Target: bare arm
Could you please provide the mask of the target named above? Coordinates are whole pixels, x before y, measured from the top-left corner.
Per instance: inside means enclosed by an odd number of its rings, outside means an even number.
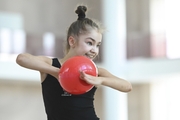
[[[113,75],[105,69],[101,68],[98,68],[98,77],[96,77],[86,74],[83,72],[81,72],[81,79],[85,80],[87,83],[95,85],[102,85],[107,86],[120,91],[124,92],[128,92],[132,90],[132,85],[127,81]]]
[[[58,76],[59,68],[53,67],[52,64],[52,59],[44,56],[34,56],[30,54],[26,53],[22,54],[19,54],[16,59],[17,64],[18,64],[23,67],[30,69],[39,71],[42,74],[40,75],[45,74],[47,73],[50,74],[55,77],[58,78]]]

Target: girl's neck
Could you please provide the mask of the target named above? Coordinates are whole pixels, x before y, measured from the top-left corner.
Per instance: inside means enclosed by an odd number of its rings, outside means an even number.
[[[69,52],[61,59],[60,60],[61,65],[62,64],[67,60],[72,57],[74,56],[76,55],[74,55]]]

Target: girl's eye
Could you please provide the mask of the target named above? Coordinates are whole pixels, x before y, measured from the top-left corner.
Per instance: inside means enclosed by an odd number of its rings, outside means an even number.
[[[97,47],[100,47],[100,45],[97,45]]]
[[[102,44],[98,44],[97,47],[100,47],[101,45]]]
[[[87,42],[88,45],[92,45],[92,42]]]

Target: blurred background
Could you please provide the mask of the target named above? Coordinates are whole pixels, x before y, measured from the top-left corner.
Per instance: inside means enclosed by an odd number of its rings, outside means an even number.
[[[38,71],[29,70],[18,66],[15,61],[17,54],[27,52],[36,55],[42,55],[63,58],[64,43],[66,40],[66,32],[70,24],[76,20],[77,16],[74,12],[78,4],[88,5],[88,10],[87,17],[98,20],[105,26],[107,30],[104,34],[103,41],[98,59],[95,61],[98,65],[106,68],[114,74],[131,82],[133,86],[133,90],[129,93],[122,93],[106,87],[100,86],[95,95],[95,108],[99,117],[103,120],[167,120],[180,119],[180,98],[179,94],[180,88],[180,46],[180,13],[180,4],[179,0],[90,0],[33,0],[29,1],[21,0],[0,0],[0,120],[45,120],[46,116],[41,91],[40,77]]]

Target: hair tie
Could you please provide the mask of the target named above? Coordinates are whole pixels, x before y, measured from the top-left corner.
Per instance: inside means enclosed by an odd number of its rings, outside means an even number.
[[[83,20],[86,16],[84,12],[80,12],[82,13],[78,14],[78,20]]]

